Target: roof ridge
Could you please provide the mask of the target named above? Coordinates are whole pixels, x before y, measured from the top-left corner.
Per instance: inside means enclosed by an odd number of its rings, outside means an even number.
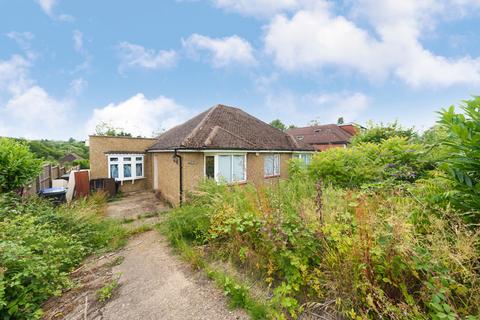
[[[300,146],[297,140],[297,139],[294,138],[290,133],[286,132],[284,132],[287,136],[293,143],[297,148],[300,148]]]
[[[185,146],[189,140],[193,138],[205,123],[206,121],[210,116],[213,112],[215,110],[222,105],[218,104],[214,106],[210,108],[210,109],[204,117],[197,125],[185,138],[181,143],[182,146]]]
[[[233,136],[244,141],[245,142],[253,146],[257,146],[256,144],[240,136],[235,134],[228,130],[217,125],[217,126],[214,127],[212,131],[207,138],[204,143],[206,145],[210,144],[212,139],[217,135],[219,130],[220,130],[224,131]]]
[[[213,139],[217,134],[219,128],[220,128],[217,124],[216,126],[214,126],[212,130],[208,136],[207,137],[204,143],[206,144],[204,145],[210,145]]]

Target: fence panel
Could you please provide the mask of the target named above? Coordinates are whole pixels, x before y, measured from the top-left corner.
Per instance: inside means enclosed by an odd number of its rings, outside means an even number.
[[[51,164],[47,164],[43,166],[40,175],[33,181],[28,185],[24,187],[23,192],[24,196],[37,194],[40,190],[52,187],[52,180],[58,179],[67,172],[80,170],[80,165],[75,166],[68,170],[64,167],[56,166],[52,166]]]

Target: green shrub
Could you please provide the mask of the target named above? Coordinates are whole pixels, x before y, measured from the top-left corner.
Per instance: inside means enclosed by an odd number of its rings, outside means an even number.
[[[29,150],[28,146],[23,143],[14,141],[13,139],[5,138],[0,138],[0,193],[13,191],[22,187],[28,183],[40,173],[41,167],[41,161],[35,158],[35,157]]]
[[[449,135],[444,139],[443,144],[448,148],[449,156],[444,162],[443,166],[454,186],[453,190],[449,192],[449,198],[455,206],[468,213],[464,217],[470,222],[476,223],[480,222],[480,97],[475,97],[473,100],[465,101],[461,108],[465,113],[456,113],[453,106],[447,110],[443,110],[441,114],[441,118],[439,122]]]
[[[341,187],[358,187],[367,184],[412,182],[425,176],[427,171],[435,168],[435,161],[427,156],[427,151],[424,146],[418,143],[410,142],[404,138],[394,137],[382,141],[379,143],[361,143],[349,148],[331,148],[314,156],[309,169],[310,173],[315,180],[321,179],[326,183]]]
[[[87,159],[76,159],[78,160],[74,160],[72,164],[75,166],[79,165],[80,167],[80,169],[89,169],[90,167],[89,160]]]
[[[0,313],[3,319],[26,319],[39,318],[41,314],[40,304],[50,296],[60,294],[62,289],[71,285],[67,274],[80,263],[84,257],[96,251],[119,247],[124,243],[125,232],[116,222],[104,220],[103,215],[105,200],[104,196],[96,195],[88,200],[80,200],[73,203],[71,207],[54,208],[48,201],[36,198],[20,199],[9,194],[1,194],[0,199],[0,265],[1,272],[0,289]]]

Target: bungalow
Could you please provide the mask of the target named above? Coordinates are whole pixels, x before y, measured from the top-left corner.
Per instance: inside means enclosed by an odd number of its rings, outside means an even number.
[[[187,191],[194,190],[200,181],[206,178],[214,179],[218,182],[233,184],[253,183],[257,185],[288,177],[288,160],[296,157],[308,162],[314,148],[271,126],[237,108],[220,105],[216,105],[182,124],[167,131],[155,139],[125,137],[93,136],[89,138],[91,174],[91,179],[111,177],[121,182],[121,190],[125,192],[153,189],[165,199],[176,206],[182,202]]]
[[[356,135],[362,127],[355,124],[328,124],[324,125],[317,125],[306,127],[287,129],[287,133],[291,135],[296,139],[314,147],[318,151],[322,151],[336,147],[346,147],[354,135]]]

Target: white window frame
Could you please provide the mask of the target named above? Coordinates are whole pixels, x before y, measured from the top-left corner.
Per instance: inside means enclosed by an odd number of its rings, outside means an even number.
[[[264,157],[264,178],[279,177],[281,174],[281,155],[277,153],[273,153],[269,154],[265,154]],[[273,162],[272,162],[274,166],[273,171],[273,175],[267,175],[267,173],[265,171],[265,166],[267,159],[267,157],[273,157]],[[275,166],[275,159],[278,159],[278,166],[276,167]],[[278,169],[276,173],[275,170],[275,169],[277,168]]]
[[[145,167],[144,154],[107,154],[108,170],[108,177],[111,178],[111,164],[118,164],[118,178],[115,178],[116,181],[132,181],[132,182],[136,180],[145,178]],[[124,177],[124,164],[131,164],[131,177]],[[141,163],[142,167],[142,176],[136,176],[136,165]],[[112,158],[117,158],[117,161],[111,161]],[[125,161],[124,158],[130,158],[130,161]],[[141,160],[137,160],[137,158],[141,158]]]
[[[312,153],[296,153],[292,156],[297,159],[302,160],[302,161],[305,165],[309,165],[311,163],[312,157],[313,156]]]
[[[231,168],[233,168],[233,163],[232,165],[233,157],[234,156],[243,156],[244,158],[244,180],[234,181],[227,183],[230,184],[239,184],[247,182],[247,153],[221,152],[223,153],[205,153],[204,156],[204,175],[205,179],[207,177],[206,170],[206,157],[209,156],[213,156],[214,158],[214,178],[217,183],[222,182],[219,177],[219,173],[218,168],[219,162],[218,160],[219,156],[230,156]],[[233,175],[233,171],[231,171],[229,175]]]

